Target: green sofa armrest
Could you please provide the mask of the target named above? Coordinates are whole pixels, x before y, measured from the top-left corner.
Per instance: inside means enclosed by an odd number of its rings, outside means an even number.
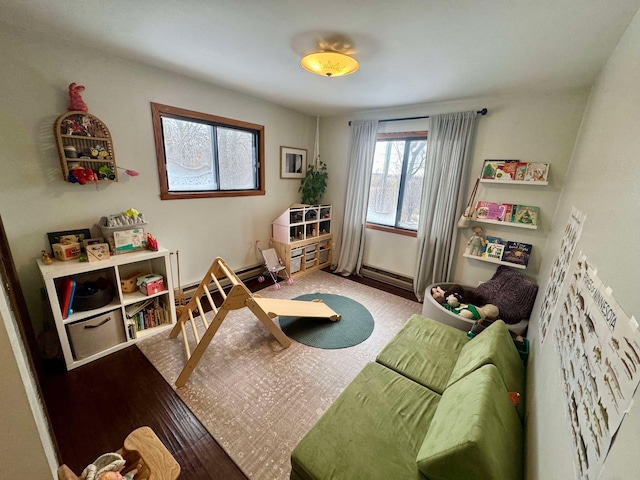
[[[521,480],[523,473],[523,434],[522,427],[499,373],[494,365],[488,364],[468,374],[445,390],[416,459],[420,472],[431,480]]]
[[[487,364],[495,365],[501,377],[508,392],[519,392],[521,400],[516,409],[522,421],[524,417],[525,379],[524,366],[510,333],[505,323],[500,320],[494,322],[486,329],[462,348],[448,381],[447,388],[474,371]]]

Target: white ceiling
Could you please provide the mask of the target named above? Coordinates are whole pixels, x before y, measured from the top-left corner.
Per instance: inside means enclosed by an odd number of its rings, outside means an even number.
[[[639,8],[640,0],[189,0],[0,0],[0,24],[111,52],[116,55],[187,75],[308,113],[326,115],[396,106],[483,96],[568,88],[591,85]],[[299,65],[301,55],[318,49],[322,42],[345,46],[361,64],[358,72],[341,78],[325,78],[305,72]]]

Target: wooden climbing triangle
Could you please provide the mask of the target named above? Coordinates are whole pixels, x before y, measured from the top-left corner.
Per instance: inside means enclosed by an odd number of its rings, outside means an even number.
[[[178,388],[186,383],[229,311],[248,307],[285,349],[290,346],[291,341],[273,321],[276,316],[288,316],[318,318],[327,318],[333,321],[339,321],[342,317],[321,301],[306,301],[266,298],[252,294],[237,275],[228,266],[221,257],[217,257],[183,310],[170,334],[170,338],[175,338],[181,331],[183,338],[187,361],[175,383]],[[208,287],[213,282],[224,300],[219,307],[215,304]],[[201,298],[206,298],[215,316],[209,324],[206,318]],[[187,332],[187,323],[190,327],[197,346],[191,354]],[[196,321],[199,317],[205,328],[203,336],[199,338]],[[232,287],[226,293],[221,284],[221,281],[225,283],[226,278]]]

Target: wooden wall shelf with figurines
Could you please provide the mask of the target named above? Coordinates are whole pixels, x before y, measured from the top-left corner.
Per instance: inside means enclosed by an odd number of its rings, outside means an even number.
[[[93,181],[118,182],[118,177],[111,135],[106,125],[98,118],[83,111],[69,111],[58,118],[55,123],[55,136],[64,180],[69,182],[82,184]]]
[[[55,121],[54,130],[63,177],[65,181],[84,185],[88,182],[118,182],[118,177],[111,135],[106,125],[98,118],[88,113],[88,108],[81,95],[85,87],[74,82],[69,85],[69,100],[68,111]]]

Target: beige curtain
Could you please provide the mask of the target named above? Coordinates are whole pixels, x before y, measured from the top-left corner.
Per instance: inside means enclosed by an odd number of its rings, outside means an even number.
[[[427,145],[427,160],[421,205],[419,225],[417,234],[418,246],[417,266],[413,284],[415,294],[419,300],[423,300],[425,288],[432,283],[450,281],[451,268],[457,235],[456,223],[464,203],[463,193],[461,187],[472,142],[474,125],[477,117],[477,111],[430,116],[429,135]]]

